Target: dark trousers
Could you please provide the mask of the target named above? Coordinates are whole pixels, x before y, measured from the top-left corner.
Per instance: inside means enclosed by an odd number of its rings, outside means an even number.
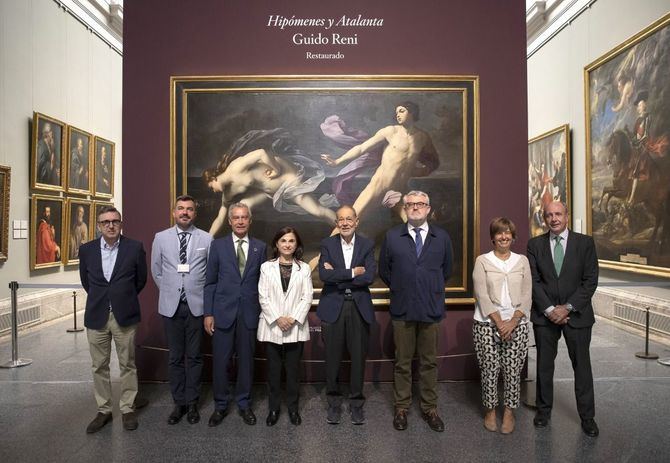
[[[175,403],[179,405],[197,404],[200,392],[202,366],[203,362],[201,348],[203,325],[203,316],[196,317],[190,312],[188,304],[184,302],[180,302],[177,310],[172,317],[163,317],[165,330],[169,349],[169,359],[168,372],[172,396]]]
[[[353,300],[345,300],[339,316],[335,323],[321,323],[323,340],[325,344],[325,355],[327,386],[327,395],[330,403],[336,404],[341,402],[341,395],[338,383],[338,378],[344,347],[348,350],[351,359],[350,380],[350,404],[356,406],[363,406],[365,399],[363,392],[363,386],[366,356],[369,342],[369,326],[361,316]]]
[[[250,394],[252,385],[254,356],[256,340],[256,329],[247,329],[240,311],[233,325],[226,329],[215,328],[213,336],[213,393],[216,409],[223,410],[227,408],[230,398],[228,375],[228,365],[234,351],[237,355],[237,374],[235,392],[235,399],[240,410],[248,409],[251,405],[251,399]]]
[[[282,365],[286,372],[287,405],[289,412],[298,412],[300,365],[300,361],[303,353],[304,342],[298,342],[282,344],[276,344],[266,341],[265,346],[267,361],[267,369],[269,389],[269,411],[278,411],[280,408],[281,392],[281,383]]]
[[[558,342],[562,333],[565,339],[575,378],[575,391],[577,407],[581,419],[593,419],[595,415],[593,380],[590,359],[591,327],[575,328],[565,325],[561,326],[551,323],[547,325],[534,325],[534,332],[537,350],[537,359],[536,400],[538,413],[550,416],[553,403],[553,386],[554,364],[557,353]]]

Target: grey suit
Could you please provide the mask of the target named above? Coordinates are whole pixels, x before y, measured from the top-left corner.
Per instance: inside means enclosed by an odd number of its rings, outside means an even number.
[[[153,278],[159,289],[159,312],[163,317],[169,349],[169,378],[174,402],[178,405],[198,404],[202,364],[201,346],[203,326],[203,299],[206,267],[209,248],[212,238],[208,233],[192,226],[189,230],[186,262],[189,266],[189,273],[178,273],[180,241],[179,237],[180,229],[175,226],[156,234],[152,247],[151,270]],[[182,301],[181,294],[183,287],[187,301]]]

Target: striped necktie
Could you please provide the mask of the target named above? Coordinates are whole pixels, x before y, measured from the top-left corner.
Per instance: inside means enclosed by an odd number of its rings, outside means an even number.
[[[179,235],[179,258],[180,264],[186,264],[187,260],[187,248],[190,234],[187,232],[180,232]],[[184,287],[182,282],[182,285],[180,295],[180,302],[186,302],[186,295]]]

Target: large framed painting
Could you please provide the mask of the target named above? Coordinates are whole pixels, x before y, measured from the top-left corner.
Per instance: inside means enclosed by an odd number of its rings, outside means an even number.
[[[93,219],[94,211],[91,201],[74,198],[68,198],[66,204],[66,217],[67,231],[65,239],[66,245],[66,249],[64,253],[64,264],[69,265],[79,264],[79,247],[93,238],[95,223]]]
[[[305,247],[305,259],[315,264],[321,240],[332,233],[337,205],[354,205],[360,217],[359,232],[375,240],[379,247],[386,229],[405,221],[401,196],[411,190],[426,191],[432,200],[429,220],[448,230],[454,243],[455,267],[446,287],[450,303],[472,301],[471,271],[478,244],[478,203],[476,193],[478,161],[478,79],[474,76],[231,76],[225,77],[175,77],[171,78],[172,196],[188,193],[199,201],[197,225],[218,237],[230,232],[226,216],[229,205],[239,201],[249,204],[253,215],[252,234],[268,243],[279,228],[290,224],[299,230]],[[375,298],[382,304],[389,292],[380,280],[372,284]],[[389,131],[400,135],[393,144],[388,143]],[[315,271],[314,282],[317,292],[321,284]]]
[[[597,60],[585,67],[585,82],[587,170],[587,195],[588,231],[593,235],[602,267],[661,276],[670,277],[670,13]]]
[[[91,193],[92,173],[91,169],[92,145],[93,136],[89,133],[72,126],[68,126],[67,131],[67,167],[68,174],[67,177],[67,192],[87,195]]]
[[[92,230],[92,235],[94,239],[100,239],[102,235],[97,225],[97,219],[100,212],[103,208],[108,206],[113,208],[114,204],[110,202],[100,201],[93,201],[93,207],[92,226],[93,232]]]
[[[64,200],[59,197],[34,194],[31,199],[30,232],[30,248],[31,270],[50,267],[59,266],[62,261],[63,238],[64,208]]]
[[[552,201],[562,201],[571,209],[571,171],[570,130],[569,125],[565,124],[529,140],[528,145],[528,185],[529,199],[528,206],[530,237],[538,236],[548,231],[543,219],[545,206]]]
[[[112,198],[114,193],[114,172],[115,150],[115,143],[96,135],[94,143],[94,182],[93,187],[95,196],[103,198]]]
[[[56,119],[34,111],[32,122],[31,150],[30,159],[30,172],[31,188],[54,191],[61,191],[65,190],[66,167],[65,158],[66,124]]]
[[[10,190],[11,186],[11,168],[7,166],[0,166],[0,206],[1,210],[0,215],[0,262],[5,262],[8,258],[9,225]]]

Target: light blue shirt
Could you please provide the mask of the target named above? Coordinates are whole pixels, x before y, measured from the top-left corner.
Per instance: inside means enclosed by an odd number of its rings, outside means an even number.
[[[187,252],[186,250],[187,258],[187,263],[189,254],[190,256],[191,240],[196,226],[192,225],[187,229],[185,230],[180,229],[176,224],[175,226],[176,233],[177,239],[177,255],[179,259],[180,244],[180,240],[179,238],[181,233],[187,233]]]
[[[100,240],[101,246],[101,252],[102,268],[105,279],[109,282],[111,278],[117,257],[119,248],[120,238],[112,245],[108,245],[103,236]]]

